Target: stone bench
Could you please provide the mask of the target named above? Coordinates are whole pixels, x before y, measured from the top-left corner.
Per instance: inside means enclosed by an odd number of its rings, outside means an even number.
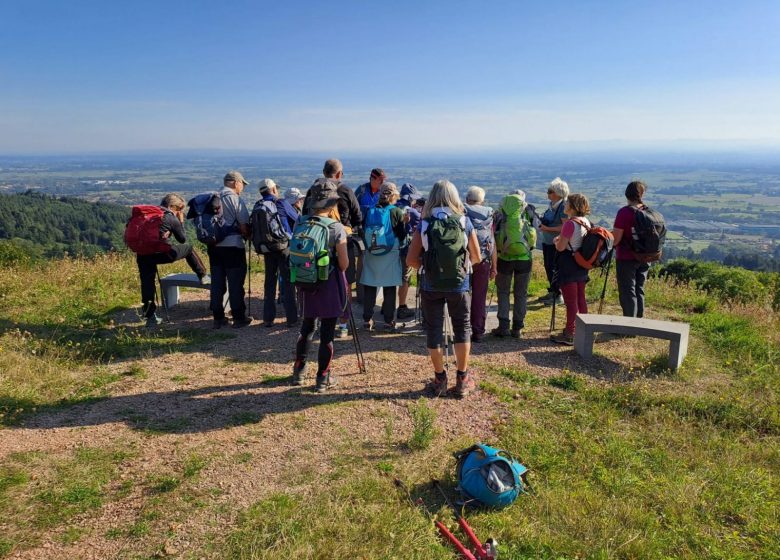
[[[574,342],[574,348],[579,355],[585,358],[591,358],[595,332],[603,332],[616,334],[642,336],[670,340],[668,365],[671,370],[677,370],[680,366],[687,353],[689,332],[689,324],[683,323],[610,315],[588,314],[577,314]]]
[[[160,282],[164,306],[169,309],[175,306],[179,303],[179,287],[185,287],[196,288],[210,290],[210,284],[202,285],[196,274],[190,273],[178,273],[176,274],[169,274],[160,278]],[[224,297],[223,306],[228,298],[227,292]]]

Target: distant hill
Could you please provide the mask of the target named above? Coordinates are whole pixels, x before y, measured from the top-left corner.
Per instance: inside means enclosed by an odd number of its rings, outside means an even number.
[[[59,257],[65,254],[90,256],[103,252],[124,247],[123,238],[124,227],[130,215],[129,208],[113,203],[94,203],[75,198],[65,197],[60,198],[29,191],[24,193],[6,195],[0,193],[0,242],[8,253],[24,252],[28,257]]]

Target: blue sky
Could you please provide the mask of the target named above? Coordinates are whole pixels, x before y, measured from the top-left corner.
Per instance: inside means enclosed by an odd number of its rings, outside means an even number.
[[[402,151],[494,149],[572,145],[682,142],[780,146],[780,2],[553,2],[366,2],[62,1],[0,0],[0,153],[209,148],[273,150],[389,150]]]

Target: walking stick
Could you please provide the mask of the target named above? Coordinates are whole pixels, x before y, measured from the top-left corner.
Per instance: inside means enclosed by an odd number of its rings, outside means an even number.
[[[350,287],[346,283],[346,277],[339,278],[339,283],[344,291],[345,304],[345,308],[349,310],[349,328],[351,329],[353,336],[353,341],[358,367],[358,372],[363,375],[367,374],[362,348],[359,340],[358,331],[355,322],[350,298],[346,291]],[[342,315],[345,310],[346,309],[342,309]]]
[[[247,266],[248,274],[247,272],[248,280],[248,293],[247,312],[247,316],[251,318],[251,298],[252,294],[251,287],[251,277],[252,273],[251,268],[251,242],[247,241],[247,256],[248,268]]]
[[[550,329],[550,334],[552,334],[555,329],[556,315],[556,305],[557,301],[560,291],[558,284],[558,271],[557,266],[558,256],[560,253],[556,251],[555,256],[553,260],[553,271],[551,283],[551,287],[553,288],[553,298]]]
[[[604,282],[602,290],[598,309],[598,313],[601,314],[603,309],[608,278],[614,253],[614,247],[610,252],[609,256],[607,260],[606,268],[604,272]]]
[[[444,306],[444,310],[445,314],[444,319],[444,337],[445,341],[446,363],[446,368],[449,369],[450,361],[450,341],[449,343],[450,335],[450,319],[447,304],[445,300]]]

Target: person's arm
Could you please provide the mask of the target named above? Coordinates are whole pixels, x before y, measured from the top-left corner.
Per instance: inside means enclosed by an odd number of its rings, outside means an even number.
[[[494,248],[492,252],[491,263],[490,276],[489,276],[491,280],[496,278],[497,272],[497,251],[494,246]]]
[[[468,238],[468,249],[470,260],[473,266],[474,265],[478,264],[482,261],[482,257],[478,239],[475,231],[472,229],[470,234]]]
[[[349,260],[347,246],[347,240],[345,235],[337,244],[336,247],[336,251],[338,264],[338,268],[343,272],[348,268],[349,264]]]
[[[622,240],[624,232],[624,230],[619,228],[613,228],[612,232],[614,239],[613,246],[615,246],[619,245]]]
[[[617,247],[622,240],[625,230],[631,227],[630,220],[632,215],[626,212],[625,207],[619,210],[616,216],[612,232],[614,239],[613,246]]]
[[[567,221],[566,225],[571,227],[566,229],[566,231],[561,230],[561,233],[554,238],[554,243],[556,250],[560,252],[564,251],[568,248],[570,240],[573,236],[574,230],[574,222]]]
[[[359,204],[354,192],[352,189],[346,188],[349,211],[350,222],[354,233],[357,232],[362,226],[363,218]]]
[[[406,261],[406,265],[417,270],[422,266],[422,256],[423,250],[421,234],[419,229],[414,232],[411,243],[408,250]]]
[[[244,239],[249,239],[251,232],[249,225],[250,219],[249,213],[245,203],[238,195],[236,195],[237,203],[236,219],[238,223],[238,228],[241,235]]]
[[[180,212],[173,212],[169,214],[166,212],[164,221],[170,232],[178,243],[186,243],[186,237],[182,223],[182,220],[179,216],[183,214]]]
[[[391,207],[391,225],[394,235],[398,239],[399,245],[403,245],[406,240],[407,235],[406,224],[408,221],[408,216],[400,207]]]

